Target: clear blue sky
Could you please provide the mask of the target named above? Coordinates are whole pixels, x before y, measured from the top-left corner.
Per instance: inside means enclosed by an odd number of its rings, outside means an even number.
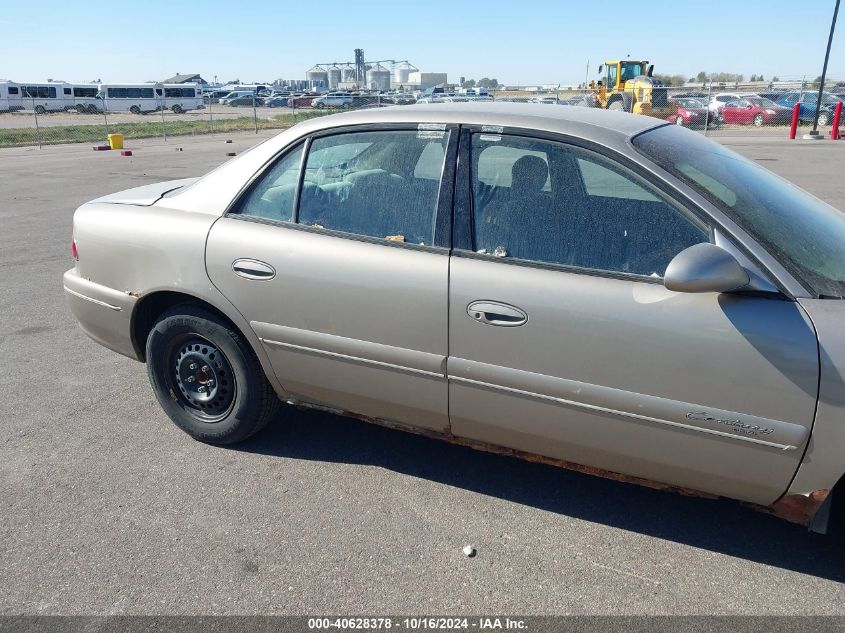
[[[449,79],[494,77],[503,83],[576,83],[584,80],[587,59],[593,76],[600,60],[617,57],[646,58],[656,64],[656,73],[694,75],[699,71],[775,75],[785,79],[819,75],[835,0],[652,0],[645,2],[613,0],[572,1],[504,0],[395,0],[391,2],[278,0],[273,2],[124,0],[42,0],[26,2],[4,0],[0,18],[0,77],[16,80],[119,81],[161,80],[175,73],[198,73],[211,80],[271,81],[277,78],[301,78],[313,63],[350,60],[356,47],[364,48],[367,59],[408,59],[425,71],[448,72]],[[845,78],[845,9],[841,10],[828,76]]]

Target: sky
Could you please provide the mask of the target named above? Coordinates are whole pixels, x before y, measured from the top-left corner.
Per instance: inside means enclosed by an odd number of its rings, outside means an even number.
[[[1,0],[0,77],[18,82],[57,79],[73,82],[135,82],[161,80],[178,73],[200,73],[207,81],[269,82],[278,78],[303,79],[307,70],[316,63],[351,61],[354,48],[364,48],[366,60],[409,60],[423,71],[448,73],[448,79],[492,77],[504,84],[568,84],[584,82],[588,63],[592,80],[602,60],[618,58],[647,59],[655,64],[655,73],[694,76],[700,71],[751,74],[787,79],[814,78],[820,74],[835,0],[732,0],[623,2],[619,0],[517,0],[395,0],[391,2],[337,0],[268,2],[208,0],[201,2],[93,0],[82,2]],[[845,80],[845,16],[840,14],[827,76]]]

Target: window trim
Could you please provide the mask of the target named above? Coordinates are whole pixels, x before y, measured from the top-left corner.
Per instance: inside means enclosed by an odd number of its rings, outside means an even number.
[[[420,123],[368,123],[327,128],[306,134],[293,140],[264,163],[252,176],[231,201],[221,216],[288,228],[381,245],[446,254],[451,250],[451,224],[455,177],[454,170],[457,154],[459,124],[443,124],[445,132],[449,133],[432,225],[433,229],[433,244],[423,245],[406,242],[394,242],[381,238],[304,225],[299,223],[299,203],[308,155],[315,139],[351,133],[390,131],[418,132]],[[239,209],[250,192],[269,170],[292,151],[304,142],[298,182],[294,198],[294,221],[275,220],[241,214]],[[447,178],[451,178],[452,186],[446,186]]]
[[[485,133],[481,125],[461,125],[461,140],[456,179],[456,195],[453,232],[456,236],[453,243],[452,255],[465,258],[578,274],[582,274],[663,285],[663,279],[639,274],[590,268],[557,263],[506,257],[500,258],[475,252],[474,247],[475,230],[471,172],[472,160],[471,149],[472,135]],[[714,239],[714,229],[719,224],[702,209],[693,208],[683,203],[641,166],[623,154],[606,146],[581,137],[524,128],[504,127],[497,134],[538,140],[571,147],[597,155],[634,177],[635,183],[644,183],[665,202],[687,216],[706,230],[710,244]]]

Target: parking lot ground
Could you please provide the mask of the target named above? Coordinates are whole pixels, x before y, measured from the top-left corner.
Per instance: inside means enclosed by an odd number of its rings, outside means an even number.
[[[253,134],[222,138],[131,143],[133,158],[77,146],[0,150],[0,358],[0,614],[459,614],[845,614],[845,546],[735,503],[678,496],[467,449],[334,416],[285,408],[276,423],[243,445],[221,449],[195,442],[169,422],[151,394],[144,366],[99,347],[80,333],[65,304],[60,276],[70,265],[71,218],[76,206],[99,195],[150,182],[202,174],[257,141]],[[720,140],[845,210],[845,143],[724,136]],[[460,549],[469,543],[478,549],[475,558],[465,558]]]

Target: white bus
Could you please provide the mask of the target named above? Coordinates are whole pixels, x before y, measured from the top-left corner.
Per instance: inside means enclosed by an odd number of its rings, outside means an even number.
[[[204,108],[201,90],[197,84],[100,84],[98,95],[108,112],[130,112],[134,114],[153,112],[164,109],[179,113],[190,110]]]
[[[87,113],[94,114],[102,111],[103,107],[102,101],[97,98],[99,87],[95,84],[68,84],[63,87],[65,99],[65,110],[75,110],[80,113]]]
[[[54,82],[56,83],[36,83],[17,83],[19,89],[22,109],[31,109],[37,114],[44,114],[48,112],[59,112],[65,110],[66,101],[64,90],[68,84]]]
[[[14,82],[8,81],[0,81],[0,112],[12,112],[24,109],[21,99],[21,95],[20,86]]]

